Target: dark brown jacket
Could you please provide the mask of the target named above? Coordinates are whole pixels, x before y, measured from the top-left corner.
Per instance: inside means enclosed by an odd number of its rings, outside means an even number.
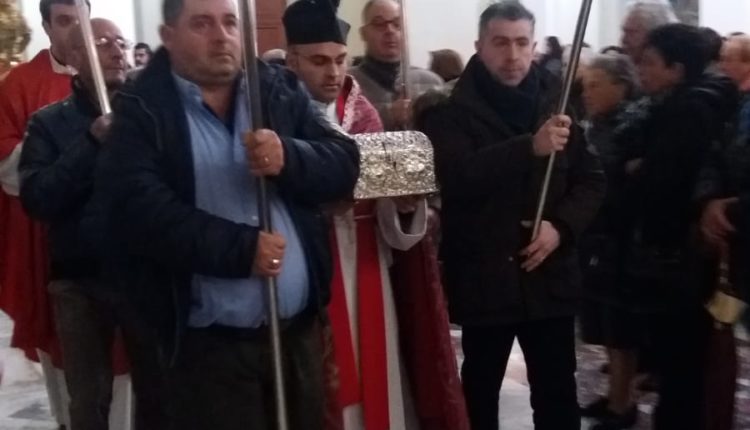
[[[558,155],[545,216],[561,233],[562,245],[532,274],[521,273],[519,253],[529,242],[530,231],[521,227],[521,221],[533,219],[547,160],[533,156],[532,134],[519,134],[512,131],[487,102],[486,93],[474,77],[477,67],[483,67],[475,57],[469,64],[448,101],[428,110],[419,121],[435,146],[437,175],[442,188],[442,222],[443,230],[442,255],[452,321],[464,325],[495,325],[575,315],[580,279],[575,248],[576,240],[594,217],[605,194],[605,178],[597,158],[588,152],[581,128],[574,126],[572,139],[566,150]],[[559,83],[541,70],[536,70],[541,80],[536,115],[536,130],[549,118],[556,105]]]

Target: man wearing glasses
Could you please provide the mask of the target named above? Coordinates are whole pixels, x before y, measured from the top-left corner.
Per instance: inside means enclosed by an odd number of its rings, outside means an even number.
[[[411,124],[411,100],[403,99],[401,77],[402,45],[403,31],[401,27],[401,12],[399,4],[393,0],[370,0],[363,9],[363,25],[360,30],[360,34],[366,46],[366,55],[361,64],[350,71],[361,86],[363,93],[378,110],[386,130],[402,129]],[[416,97],[429,90],[441,87],[444,83],[439,76],[427,70],[411,67],[408,75],[410,96]]]
[[[80,430],[100,430],[108,428],[113,382],[112,350],[116,329],[120,330],[129,355],[136,394],[136,429],[166,428],[168,424],[163,413],[162,387],[155,345],[143,321],[126,301],[122,292],[104,280],[101,253],[96,244],[102,232],[89,207],[93,186],[93,175],[96,159],[111,121],[110,115],[103,115],[97,101],[96,89],[82,34],[76,28],[69,36],[67,61],[80,73],[73,79],[72,94],[69,98],[38,111],[29,121],[19,166],[21,202],[31,218],[46,225],[49,229],[51,269],[49,290],[54,309],[54,315],[62,349],[65,375],[71,400],[69,408],[72,429]],[[110,21],[95,18],[91,23],[100,63],[110,98],[125,82],[127,66],[125,54],[132,44],[124,39],[119,28]],[[112,422],[127,422],[124,417],[114,416]]]

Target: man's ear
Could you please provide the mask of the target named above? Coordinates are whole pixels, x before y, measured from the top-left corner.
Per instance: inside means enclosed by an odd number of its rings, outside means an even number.
[[[47,36],[50,37],[51,30],[51,26],[49,22],[45,21],[43,21],[43,28]]]
[[[174,30],[167,25],[163,24],[159,28],[159,32],[162,43],[167,50],[171,50],[174,40]]]

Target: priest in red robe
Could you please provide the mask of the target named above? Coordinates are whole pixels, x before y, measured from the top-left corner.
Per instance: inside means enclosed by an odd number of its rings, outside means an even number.
[[[414,259],[393,281],[390,274],[394,250],[406,251],[414,248],[426,237],[428,205],[423,197],[358,202],[353,206],[344,204],[333,220],[334,277],[329,311],[333,343],[332,372],[326,377],[330,384],[326,429],[365,430],[462,430],[468,428],[445,306],[433,293],[442,298],[434,255],[431,260]],[[349,25],[336,17],[337,2],[326,0],[301,0],[291,5],[285,13],[284,20],[288,44],[287,64],[306,85],[323,114],[349,134],[381,132],[383,127],[377,111],[362,93],[356,80],[346,73],[348,61],[346,42]],[[406,300],[416,296],[425,298],[419,306],[434,309],[445,317],[422,318],[418,323],[401,321],[399,317],[413,318],[405,308],[413,304],[399,303],[397,293]],[[434,349],[429,332],[440,332],[438,339],[445,343]],[[418,385],[430,378],[441,379],[440,384]],[[409,284],[397,284],[397,279]],[[436,388],[441,392],[431,393]]]
[[[56,345],[47,291],[48,271],[48,250],[46,232],[42,225],[31,220],[24,211],[19,198],[18,164],[27,123],[33,113],[45,106],[63,99],[71,93],[71,80],[74,70],[66,66],[66,43],[69,31],[78,21],[73,1],[41,1],[44,27],[51,41],[50,49],[40,51],[30,62],[14,67],[0,85],[0,214],[0,308],[15,322],[11,346],[23,350],[29,359],[41,361],[44,372],[52,411],[61,425],[67,421],[64,403],[65,391],[59,360],[54,366],[51,355],[59,358],[59,349]]]

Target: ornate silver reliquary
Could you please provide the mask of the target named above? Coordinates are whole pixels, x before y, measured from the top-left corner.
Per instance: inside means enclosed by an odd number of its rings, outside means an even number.
[[[354,192],[354,198],[358,200],[415,195],[425,195],[434,193],[438,191],[435,175],[433,147],[427,136],[420,132],[412,131],[402,131],[353,135],[361,154],[361,169],[360,176]]]

